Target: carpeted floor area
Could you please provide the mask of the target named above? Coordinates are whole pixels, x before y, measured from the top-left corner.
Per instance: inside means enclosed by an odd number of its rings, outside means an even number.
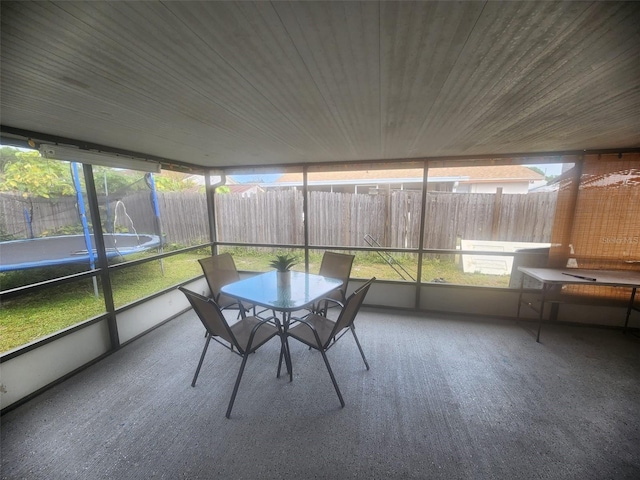
[[[342,410],[319,353],[292,342],[294,381],[275,377],[279,348],[278,338],[272,340],[249,359],[230,420],[224,416],[241,358],[212,343],[195,388],[189,386],[204,342],[203,329],[193,312],[182,315],[2,417],[2,479],[10,479],[368,479],[636,479],[640,478],[640,338],[617,330],[545,325],[541,344],[535,343],[534,324],[403,313],[363,309],[355,325],[372,370],[366,371],[352,338],[346,337],[327,353],[347,405]]]

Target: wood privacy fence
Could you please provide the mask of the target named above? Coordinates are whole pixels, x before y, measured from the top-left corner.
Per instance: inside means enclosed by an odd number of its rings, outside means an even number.
[[[18,194],[1,193],[0,198],[0,235],[21,238],[29,238],[30,234],[28,217],[32,219],[31,225],[34,237],[49,235],[53,232],[61,231],[66,227],[81,224],[75,197],[43,198],[26,199]]]
[[[425,240],[426,248],[455,249],[459,239],[535,242],[550,242],[557,193],[553,192],[522,194],[434,193],[427,193]],[[311,245],[344,246],[368,246],[363,237],[368,234],[383,246],[395,248],[418,248],[421,192],[396,191],[388,195],[380,195],[309,192],[309,236]],[[266,192],[247,197],[234,194],[225,194],[216,196],[216,216],[219,241],[268,244],[304,244],[302,192],[291,190]],[[197,192],[169,192],[158,194],[163,234],[167,242],[185,245],[193,245],[208,242],[208,228],[205,195]],[[103,200],[102,214],[111,221],[116,220],[117,229],[147,233],[155,233],[155,220],[149,192],[141,192],[125,197],[120,201],[109,203],[109,214]],[[61,199],[40,199],[33,204],[33,232],[35,236],[71,225],[79,225],[74,199]],[[23,209],[26,204],[21,198],[4,195],[0,198],[0,227],[7,233],[23,238],[29,237]]]
[[[218,237],[218,241],[234,242],[296,244],[304,244],[303,217],[303,201],[301,192],[293,190],[283,191],[270,191],[246,197],[236,194],[227,194],[216,196],[216,218]]]
[[[479,240],[497,240],[517,242],[550,242],[555,212],[557,192],[546,192],[542,193],[518,194],[481,194],[431,193],[427,195],[425,238],[425,247],[455,249],[457,238]]]

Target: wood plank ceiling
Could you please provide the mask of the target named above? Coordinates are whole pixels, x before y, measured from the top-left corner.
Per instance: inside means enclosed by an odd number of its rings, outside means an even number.
[[[477,155],[640,147],[640,3],[584,2],[36,2],[1,2],[1,124],[4,132],[21,129],[204,166],[237,166]]]

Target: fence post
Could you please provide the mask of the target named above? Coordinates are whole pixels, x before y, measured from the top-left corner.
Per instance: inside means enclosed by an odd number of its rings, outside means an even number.
[[[498,187],[495,194],[494,201],[493,214],[492,221],[491,240],[495,240],[499,239],[499,231],[501,212],[502,197],[503,189],[502,187]]]

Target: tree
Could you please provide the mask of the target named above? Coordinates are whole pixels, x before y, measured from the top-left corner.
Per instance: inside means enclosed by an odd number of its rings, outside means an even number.
[[[18,161],[16,155],[19,151],[18,149],[11,147],[5,146],[0,147],[0,176],[4,171],[5,165],[11,162]]]
[[[43,158],[38,151],[32,150],[25,151],[12,147],[1,147],[0,152],[0,191],[21,192],[24,199],[30,196],[48,198],[52,196],[71,195],[75,193],[69,162]],[[97,194],[105,194],[107,190],[110,195],[120,192],[143,191],[148,188],[144,179],[144,174],[136,171],[117,169],[101,166],[93,166],[93,170]],[[179,191],[197,188],[197,183],[186,175],[179,172],[164,171],[154,176],[154,180],[158,191]],[[80,174],[80,182],[84,186],[84,176]]]
[[[194,180],[190,179],[184,174],[179,172],[164,171],[158,175],[154,175],[154,180],[157,190],[162,192],[171,191],[179,191],[197,188],[197,184]]]
[[[148,189],[144,180],[144,173],[117,169],[107,167],[94,165],[93,168],[94,181],[96,186],[96,194],[103,195],[108,192],[110,196],[118,197],[121,195],[136,191],[143,191]],[[81,181],[84,185],[84,179],[82,175]]]
[[[0,173],[0,191],[7,191],[20,192],[23,198],[38,197],[48,198],[52,196],[73,195],[75,191],[71,177],[69,162],[43,159],[37,151],[22,151],[16,150],[12,155],[7,151],[8,147],[3,147],[2,152],[2,169]]]

